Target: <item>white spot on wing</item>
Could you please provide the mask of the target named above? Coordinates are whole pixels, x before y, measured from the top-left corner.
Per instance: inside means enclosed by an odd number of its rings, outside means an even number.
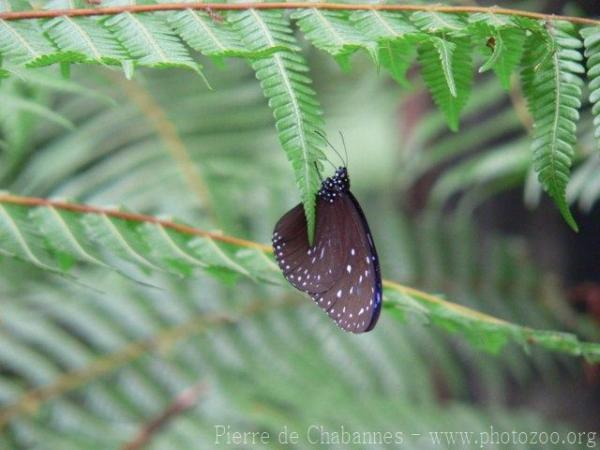
[[[351,273],[352,269],[352,266],[351,265],[347,265],[346,269],[348,273]]]
[[[336,296],[339,298],[341,298],[342,292],[341,288],[340,290],[337,291]]]

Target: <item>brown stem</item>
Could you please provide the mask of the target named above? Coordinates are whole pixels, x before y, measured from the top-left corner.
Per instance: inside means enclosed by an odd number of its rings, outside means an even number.
[[[132,440],[122,446],[122,450],[139,450],[146,446],[157,433],[171,421],[195,405],[197,400],[206,390],[206,386],[204,382],[200,382],[177,395],[174,400],[165,410],[142,427]]]
[[[512,16],[518,16],[549,21],[562,20],[580,24],[596,25],[600,24],[600,20],[581,17],[547,14],[507,8],[474,6],[416,5],[360,4],[322,3],[296,2],[274,2],[270,3],[166,3],[147,5],[136,5],[62,10],[44,10],[9,12],[0,13],[0,19],[9,20],[15,20],[45,18],[51,18],[59,16],[79,16],[114,15],[124,12],[137,13],[163,11],[183,10],[187,9],[213,11],[226,10],[272,9],[310,9],[333,10],[368,10],[391,11],[421,11],[455,13],[470,13],[481,12]]]
[[[86,205],[56,201],[32,197],[24,197],[7,194],[0,194],[0,203],[8,203],[35,207],[35,206],[55,208],[62,210],[84,213],[89,213],[103,215],[119,219],[137,222],[151,223],[183,233],[210,238],[219,241],[239,246],[255,248],[265,252],[272,252],[271,246],[233,237],[223,235],[218,233],[205,231],[186,225],[156,218],[152,216]]]

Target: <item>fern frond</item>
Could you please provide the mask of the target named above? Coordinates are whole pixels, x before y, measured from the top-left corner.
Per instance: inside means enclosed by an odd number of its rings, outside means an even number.
[[[28,218],[28,210],[21,208],[15,208],[11,205],[0,204],[0,254],[2,255],[21,259],[38,267],[53,272],[58,271],[57,267],[52,265],[49,258],[43,241],[43,237],[39,234]]]
[[[510,87],[510,82],[511,76],[517,67],[522,57],[526,35],[525,31],[517,28],[509,28],[492,31],[493,43],[493,48],[492,53],[487,61],[480,67],[480,73],[492,68],[500,80],[503,87],[508,90]]]
[[[481,13],[477,13],[469,17],[469,22],[475,26],[471,28],[479,39],[478,45],[482,52],[486,57],[486,60],[479,70],[480,74],[492,68],[500,80],[502,85],[505,89],[510,89],[510,77],[517,67],[522,57],[526,35],[525,29],[519,27],[510,16],[501,17],[495,14]]]
[[[473,77],[470,40],[463,37],[456,37],[452,41],[434,36],[430,38],[419,46],[418,60],[421,65],[423,78],[430,91],[435,102],[443,112],[450,128],[454,131],[458,130],[460,114],[468,99],[472,85]]]
[[[49,0],[44,3],[44,9],[49,10],[59,10],[68,9],[83,8],[90,5],[84,0]]]
[[[212,57],[218,62],[224,57],[263,57],[280,50],[287,49],[286,45],[273,45],[249,50],[231,27],[231,24],[226,21],[218,23],[207,13],[189,9],[168,14],[168,21],[173,29],[188,45],[204,55]]]
[[[231,276],[244,275],[264,282],[282,284],[284,280],[272,257],[265,253],[270,248],[251,242],[208,233],[183,225],[146,216],[61,202],[51,202],[39,199],[0,195],[0,253],[6,256],[21,258],[45,270],[58,271],[68,269],[73,261],[104,267],[117,267],[123,262],[133,263],[144,270],[164,271],[187,275],[197,267],[201,267],[227,281]],[[600,344],[582,342],[571,334],[527,328],[488,316],[417,290],[386,281],[384,293],[386,309],[402,319],[407,312],[449,330],[460,332],[475,345],[495,353],[511,340],[524,345],[536,344],[547,349],[573,355],[582,355],[591,361],[600,361]]]
[[[576,123],[579,118],[579,108],[581,107],[582,81],[579,75],[585,71],[581,63],[583,58],[579,50],[583,45],[574,32],[574,26],[557,21],[548,31],[547,36],[552,42],[545,42],[538,34],[534,34],[527,40],[524,61],[528,62],[522,72],[523,91],[534,120],[534,134],[532,147],[535,169],[544,188],[554,200],[568,224],[576,231],[577,226],[570,212],[565,196],[576,140]],[[548,53],[548,45],[554,48]]]
[[[324,159],[324,142],[315,132],[322,132],[323,122],[319,103],[314,90],[310,87],[311,79],[307,76],[308,68],[304,59],[300,53],[287,51],[277,53],[265,58],[256,59],[251,63],[275,117],[280,141],[292,165],[301,196],[307,218],[309,242],[314,237],[315,196],[320,184],[320,180],[316,165],[320,165],[320,161]],[[250,10],[230,15],[235,27],[248,47],[254,49],[281,44],[297,48],[289,22],[280,11],[262,11]]]
[[[20,97],[20,96],[3,93],[0,97],[4,108],[10,108],[13,112],[20,111],[26,111],[34,115],[55,123],[67,129],[73,129],[74,127],[73,123],[64,117],[45,106],[32,100]]]
[[[123,273],[123,263],[132,264],[144,272],[165,272],[189,276],[195,268],[201,267],[225,280],[229,280],[240,274],[254,279],[269,271],[266,280],[271,281],[275,278],[273,262],[262,255],[252,255],[253,249],[241,249],[239,258],[235,253],[238,249],[207,234],[200,237],[178,233],[158,220],[146,221],[132,220],[128,213],[115,211],[109,213],[99,210],[92,214],[84,214],[85,209],[78,208],[74,211],[68,208],[56,207],[50,204],[42,208],[31,209],[7,203],[0,203],[0,254],[18,258],[50,271],[67,271],[76,263],[91,264]]]
[[[40,26],[40,22],[35,20],[23,21],[7,21],[0,19],[0,56],[8,62],[17,65],[25,65],[29,67],[36,67],[53,64],[59,62],[77,61],[77,55],[58,51],[44,35]]]
[[[406,74],[412,63],[414,52],[414,44],[410,41],[403,38],[398,40],[383,40],[379,43],[377,51],[377,60],[390,74],[394,80],[404,87],[409,85]]]
[[[388,39],[395,40],[419,32],[413,23],[402,13],[372,10],[368,11],[355,11],[350,17],[353,26],[364,35],[373,40]]]
[[[127,53],[115,38],[99,21],[94,18],[79,18],[75,19],[65,16],[61,16],[44,23],[44,29],[48,35],[60,50],[67,51],[80,55],[81,62],[94,62],[104,64],[117,64],[128,57]]]
[[[595,128],[594,136],[600,139],[600,27],[586,27],[580,31],[584,40],[585,54],[587,61],[587,77],[589,80],[589,100],[592,105],[592,114],[594,117],[593,121]]]
[[[312,9],[300,10],[292,14],[292,18],[297,20],[298,25],[308,40],[316,47],[334,56],[342,67],[347,67],[349,58],[353,53],[362,48],[366,50],[373,56],[376,46],[374,42],[364,38],[364,36],[351,26],[349,19],[349,13],[340,11],[327,11],[314,8]]]
[[[461,16],[454,14],[443,13],[431,11],[420,11],[413,13],[410,17],[411,21],[421,30],[430,33],[441,33],[457,35],[464,35],[467,31],[467,24]]]
[[[372,10],[370,11],[355,11],[350,18],[354,25],[362,34],[378,43],[377,52],[377,62],[390,72],[391,76],[400,84],[405,86],[409,84],[406,78],[406,72],[412,63],[415,44],[422,35],[412,23],[403,14]]]
[[[115,35],[121,44],[129,53],[137,65],[152,67],[179,67],[191,69],[201,74],[201,66],[192,59],[186,48],[177,36],[157,14],[133,14],[125,12],[107,19],[104,23]]]

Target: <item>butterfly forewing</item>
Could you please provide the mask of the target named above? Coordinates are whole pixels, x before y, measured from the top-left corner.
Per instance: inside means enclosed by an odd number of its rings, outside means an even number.
[[[315,229],[315,238],[313,247],[308,245],[307,225],[302,203],[296,206],[283,216],[277,224],[273,236],[273,245],[277,261],[286,279],[296,288],[310,294],[325,292],[337,281],[341,273],[341,267],[336,261],[345,244],[345,232],[340,235],[336,235],[338,211],[340,205],[317,201],[317,221]]]
[[[306,221],[302,205],[297,206],[284,215],[276,225],[273,236],[273,245],[277,261],[286,279],[296,288],[309,294],[318,305],[344,330],[359,333],[371,330],[376,324],[381,307],[382,285],[377,255],[366,219],[358,203],[349,190],[349,182],[345,168],[340,168],[334,176],[325,180],[317,198],[316,213],[315,241],[312,247],[308,244]]]

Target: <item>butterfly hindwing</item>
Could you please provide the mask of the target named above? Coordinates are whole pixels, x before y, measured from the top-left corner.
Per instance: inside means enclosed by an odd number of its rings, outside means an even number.
[[[314,296],[315,300],[342,329],[357,333],[368,331],[374,327],[380,313],[382,292],[381,279],[378,258],[367,223],[358,203],[350,192],[337,201],[343,204],[346,210],[345,214],[348,219],[345,224],[349,236],[344,258],[340,258],[339,263],[343,270],[343,276],[339,277],[336,283],[325,293]]]

